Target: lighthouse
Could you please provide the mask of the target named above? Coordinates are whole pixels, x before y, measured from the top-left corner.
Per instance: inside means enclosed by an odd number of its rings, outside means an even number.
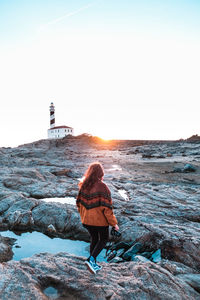
[[[51,102],[50,109],[50,128],[54,128],[55,126],[55,107],[53,103],[54,102]]]
[[[49,128],[47,134],[49,139],[57,139],[62,138],[68,135],[74,135],[74,129],[71,127],[65,125],[59,126],[55,126],[55,107],[53,103],[54,102],[51,102],[49,110],[50,110],[50,130]]]

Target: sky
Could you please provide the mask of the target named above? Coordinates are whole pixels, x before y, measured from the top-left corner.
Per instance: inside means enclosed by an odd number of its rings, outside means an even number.
[[[66,125],[74,128],[75,135],[87,133],[107,139],[174,139],[187,138],[194,134],[200,134],[200,120],[199,116],[200,106],[200,1],[196,0],[71,0],[0,0],[0,129],[0,147],[14,146],[47,138],[47,130],[50,126],[49,107],[52,101],[55,105],[56,126]]]

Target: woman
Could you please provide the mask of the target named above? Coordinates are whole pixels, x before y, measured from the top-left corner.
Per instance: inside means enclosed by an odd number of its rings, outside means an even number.
[[[79,191],[76,202],[78,210],[80,214],[82,224],[88,231],[91,237],[90,250],[90,255],[85,263],[91,273],[95,273],[101,269],[101,266],[96,264],[96,259],[99,254],[105,246],[108,239],[109,233],[109,225],[113,226],[115,230],[119,230],[116,218],[113,212],[112,205],[111,193],[106,184],[102,182],[104,174],[103,168],[101,164],[97,162],[90,165],[83,178],[83,181],[79,183]]]

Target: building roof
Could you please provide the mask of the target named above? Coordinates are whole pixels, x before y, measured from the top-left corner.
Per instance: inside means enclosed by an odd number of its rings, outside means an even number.
[[[64,128],[68,128],[73,129],[73,128],[68,126],[62,125],[64,126],[56,126],[52,128],[49,129],[51,130]]]

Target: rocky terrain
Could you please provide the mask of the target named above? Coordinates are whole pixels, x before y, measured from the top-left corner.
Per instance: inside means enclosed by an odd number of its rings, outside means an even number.
[[[76,197],[78,189],[78,182],[91,162],[98,161],[103,164],[105,172],[104,180],[111,190],[115,214],[118,220],[123,242],[130,246],[126,248],[115,249],[114,258],[108,263],[102,263],[103,269],[97,275],[93,276],[85,269],[83,257],[77,257],[64,253],[52,254],[46,253],[35,255],[17,262],[12,260],[12,249],[14,240],[7,238],[0,237],[0,299],[138,299],[200,299],[200,143],[199,139],[184,141],[104,141],[97,138],[85,135],[77,137],[67,137],[61,140],[43,140],[13,148],[0,148],[0,230],[7,230],[27,232],[38,231],[53,237],[68,238],[78,240],[89,241],[89,236],[81,225],[79,216],[75,206],[68,204],[45,202],[43,198],[64,197]],[[56,288],[56,294],[52,295],[45,294],[45,289],[49,287]],[[151,258],[155,253],[159,254],[157,259]]]

